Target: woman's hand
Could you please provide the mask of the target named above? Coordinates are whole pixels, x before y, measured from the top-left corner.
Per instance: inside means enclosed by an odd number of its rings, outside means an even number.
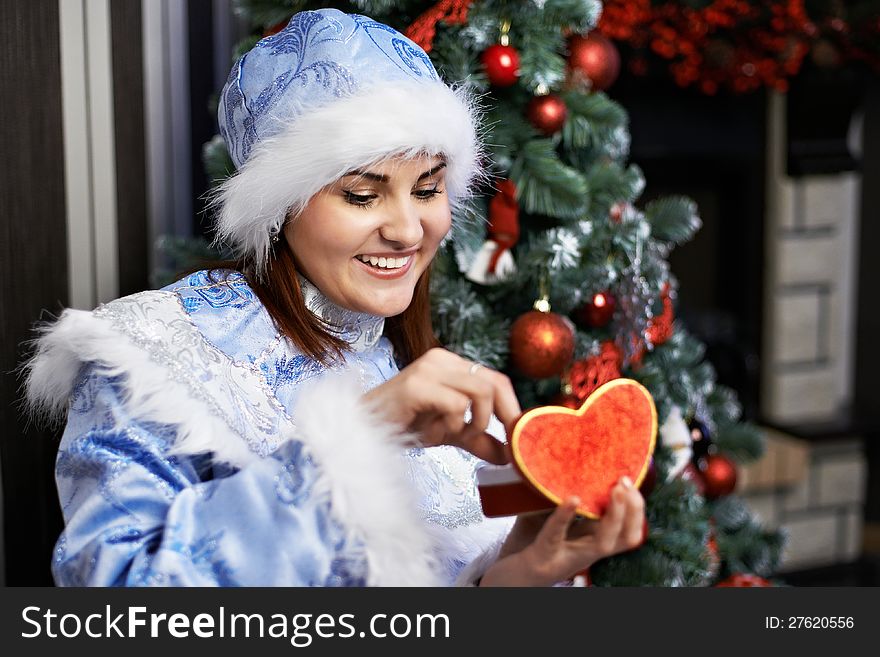
[[[504,445],[485,432],[493,412],[510,432],[521,411],[510,380],[502,373],[474,363],[442,348],[433,348],[407,366],[396,376],[365,394],[365,399],[372,404],[387,418],[419,436],[420,444],[427,446],[446,444],[458,446],[489,462],[503,464],[509,460]],[[471,421],[466,423],[465,415],[469,405],[471,409]]]
[[[644,540],[644,499],[628,478],[624,477],[612,490],[610,504],[600,520],[585,519],[572,524],[578,502],[577,498],[571,498],[550,514],[534,514],[519,516],[499,555],[499,559],[486,572],[480,581],[480,586],[548,586],[571,577],[601,559],[640,546]]]

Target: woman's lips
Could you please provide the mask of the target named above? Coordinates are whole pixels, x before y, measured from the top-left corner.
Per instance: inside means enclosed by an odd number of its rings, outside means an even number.
[[[353,258],[361,267],[376,278],[385,279],[395,279],[403,277],[409,270],[412,267],[415,257],[414,255],[410,255],[407,260],[406,264],[399,268],[393,269],[382,268],[366,263],[357,257]]]

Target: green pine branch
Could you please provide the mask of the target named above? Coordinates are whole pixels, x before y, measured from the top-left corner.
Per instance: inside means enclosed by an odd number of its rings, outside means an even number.
[[[209,183],[212,187],[218,185],[235,172],[236,168],[225,145],[225,143],[220,135],[215,135],[212,139],[203,145],[202,154],[203,165],[207,174]]]
[[[559,29],[562,25],[577,33],[587,32],[595,27],[601,12],[601,2],[597,0],[546,0],[541,11],[538,12],[539,21],[545,29]]]
[[[751,423],[743,422],[734,424],[723,424],[719,425],[713,438],[714,443],[719,450],[739,463],[747,463],[759,459],[765,451],[765,439],[760,429]]]
[[[679,245],[690,240],[702,224],[696,205],[691,199],[683,196],[669,196],[650,202],[645,209],[645,213],[651,226],[651,232],[656,239],[674,243]]]
[[[590,148],[606,139],[614,130],[627,125],[627,116],[624,109],[601,92],[589,94],[573,91],[562,94],[568,113],[562,132],[563,145],[567,150]]]
[[[538,214],[562,219],[578,217],[586,212],[589,202],[587,181],[580,172],[564,164],[557,155],[553,141],[549,139],[536,139],[525,143],[512,163],[510,174],[517,187],[517,196],[523,210],[531,214]]]

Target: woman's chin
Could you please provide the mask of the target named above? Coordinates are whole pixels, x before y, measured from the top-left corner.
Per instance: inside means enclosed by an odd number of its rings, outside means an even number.
[[[375,297],[365,304],[364,311],[373,315],[385,317],[392,317],[403,313],[411,303],[412,295],[411,293],[404,299],[400,297],[395,297],[383,299],[378,297]]]

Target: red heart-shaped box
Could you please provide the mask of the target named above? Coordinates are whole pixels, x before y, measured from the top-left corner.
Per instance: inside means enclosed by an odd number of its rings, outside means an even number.
[[[539,407],[524,413],[515,425],[509,441],[514,465],[531,490],[531,497],[520,489],[517,507],[527,502],[526,507],[512,510],[507,506],[503,513],[486,511],[487,486],[481,486],[484,510],[489,515],[538,510],[540,498],[557,505],[574,494],[582,500],[576,512],[586,517],[599,518],[609,503],[611,490],[621,477],[628,476],[638,487],[646,475],[655,444],[657,431],[657,415],[652,396],[640,383],[629,379],[614,379],[595,390],[578,410],[554,406]]]

